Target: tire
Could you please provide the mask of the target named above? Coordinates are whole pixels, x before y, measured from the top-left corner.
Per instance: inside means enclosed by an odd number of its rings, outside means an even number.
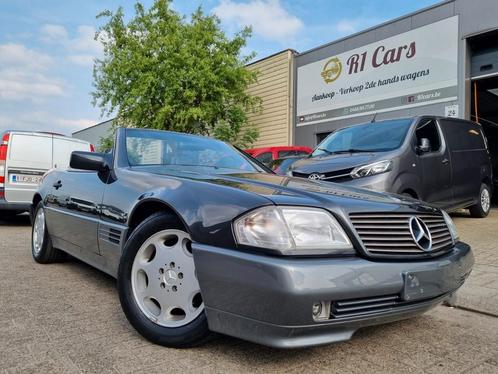
[[[48,233],[46,226],[45,211],[41,201],[36,207],[34,212],[33,219],[31,240],[32,254],[34,260],[39,263],[44,264],[52,263],[60,261],[64,257],[64,253],[57,249],[53,248],[51,239]]]
[[[469,208],[470,213],[471,217],[478,218],[482,218],[486,217],[489,213],[491,205],[491,192],[489,186],[483,183],[481,185],[477,203]]]
[[[210,337],[207,321],[195,271],[188,233],[176,217],[167,213],[158,213],[149,217],[134,230],[125,245],[118,269],[118,289],[121,306],[130,324],[146,339],[158,345],[177,348],[194,346],[202,343]]]

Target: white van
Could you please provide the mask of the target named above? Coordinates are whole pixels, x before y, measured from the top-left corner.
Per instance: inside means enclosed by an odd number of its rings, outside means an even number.
[[[72,151],[94,151],[93,146],[89,143],[81,140],[52,133],[17,131],[4,131],[0,136],[0,218],[19,213],[29,211],[32,199],[45,172],[53,168],[68,168]]]

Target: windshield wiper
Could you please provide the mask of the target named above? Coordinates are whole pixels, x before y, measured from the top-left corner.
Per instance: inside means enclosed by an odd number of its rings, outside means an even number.
[[[325,152],[330,155],[336,154],[353,153],[359,153],[376,152],[379,150],[365,149],[360,149],[352,148],[343,150],[331,151],[327,149],[323,148],[318,148],[316,149]]]
[[[327,150],[329,149],[321,148],[317,148],[317,150],[322,151],[328,154],[333,154],[334,152]]]
[[[335,151],[328,151],[332,154],[351,153],[362,153],[377,152],[377,150],[369,149],[361,149],[352,148],[348,149]]]

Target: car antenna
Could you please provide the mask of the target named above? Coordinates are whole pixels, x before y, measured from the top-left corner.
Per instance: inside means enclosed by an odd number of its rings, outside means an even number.
[[[371,121],[371,123],[374,123],[377,115],[378,113],[379,112],[375,112],[373,117]]]

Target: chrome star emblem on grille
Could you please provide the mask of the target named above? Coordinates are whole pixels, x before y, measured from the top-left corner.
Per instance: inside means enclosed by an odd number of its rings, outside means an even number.
[[[308,176],[309,181],[310,180],[321,180],[325,177],[324,176],[323,174],[313,173]]]
[[[420,219],[418,217],[412,216],[409,220],[409,224],[410,232],[417,246],[424,251],[427,252],[431,251],[432,247],[432,239],[431,234],[426,224]]]

